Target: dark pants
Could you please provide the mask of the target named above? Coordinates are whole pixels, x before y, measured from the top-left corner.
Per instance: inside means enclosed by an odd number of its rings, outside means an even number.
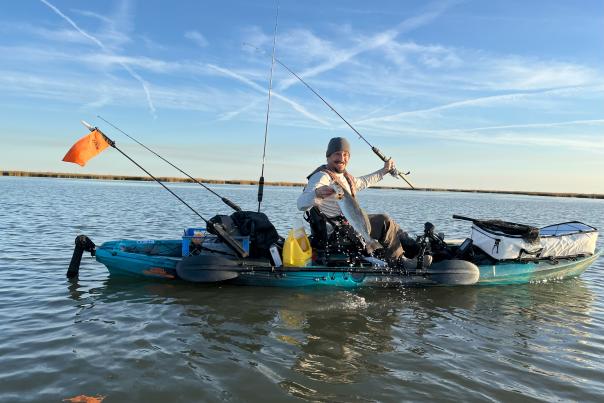
[[[390,262],[396,261],[403,256],[404,250],[399,237],[399,231],[402,232],[397,223],[386,214],[368,214],[370,226],[370,233],[371,237],[379,241],[384,248],[383,252],[383,259]]]

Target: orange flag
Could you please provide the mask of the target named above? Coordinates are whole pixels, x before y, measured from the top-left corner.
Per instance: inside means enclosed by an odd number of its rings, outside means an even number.
[[[100,403],[104,400],[106,396],[101,396],[101,395],[94,397],[92,396],[80,395],[71,398],[63,399],[64,402],[79,403]]]
[[[102,133],[95,129],[94,131],[80,139],[71,148],[64,157],[62,161],[76,163],[83,166],[91,159],[100,153],[110,145]]]

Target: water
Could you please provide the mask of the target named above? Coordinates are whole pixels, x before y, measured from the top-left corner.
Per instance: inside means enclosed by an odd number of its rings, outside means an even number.
[[[184,227],[199,226],[199,220],[157,185],[150,183],[21,178],[0,178],[0,329],[0,402],[57,401],[79,395],[106,396],[104,402],[284,401],[486,401],[600,401],[604,391],[603,259],[599,260],[579,278],[561,282],[517,286],[346,291],[331,289],[286,289],[165,283],[110,277],[104,266],[85,256],[78,281],[71,282],[64,278],[76,235],[84,233],[97,243],[118,238],[177,238]],[[432,193],[370,190],[360,193],[361,204],[370,212],[388,212],[409,231],[420,232],[427,219],[450,238],[461,238],[469,234],[469,223],[450,219],[452,213],[480,218],[501,218],[540,226],[575,219],[604,228],[604,201],[482,194]],[[282,234],[296,223],[295,201],[300,188],[268,188],[263,206]],[[230,212],[219,199],[195,185],[170,185],[205,216]],[[215,189],[248,209],[256,209],[256,188],[245,186],[219,186]]]

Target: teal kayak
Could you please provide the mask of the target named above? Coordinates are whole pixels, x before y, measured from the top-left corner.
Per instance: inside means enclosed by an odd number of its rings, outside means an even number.
[[[179,269],[187,259],[197,259],[191,267],[203,274],[202,279],[208,279],[207,272],[217,274],[210,282],[218,281],[242,285],[287,287],[328,286],[350,288],[369,287],[480,285],[498,285],[517,284],[558,280],[579,276],[601,255],[599,250],[590,255],[538,260],[487,262],[474,262],[458,259],[452,259],[434,263],[426,270],[403,271],[376,266],[370,261],[349,265],[317,265],[312,263],[303,267],[275,267],[269,259],[243,259],[221,252],[206,251],[197,256],[182,257],[182,240],[119,240],[106,242],[96,248],[96,260],[105,265],[111,275],[127,275],[150,279],[175,280],[188,280]]]

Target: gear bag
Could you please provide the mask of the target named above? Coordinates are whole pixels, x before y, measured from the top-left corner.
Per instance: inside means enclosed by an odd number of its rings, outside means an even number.
[[[546,259],[578,256],[583,255],[592,255],[595,250],[598,233],[597,229],[581,222],[570,222],[552,225],[539,229],[539,228],[497,220],[473,220],[471,239],[474,245],[496,260],[523,260]]]
[[[230,235],[235,236],[249,236],[250,240],[250,258],[270,257],[269,247],[281,239],[272,223],[264,213],[249,211],[239,211],[229,215],[217,215],[211,218],[209,222],[222,224]],[[210,226],[208,226],[208,231],[215,234]]]

